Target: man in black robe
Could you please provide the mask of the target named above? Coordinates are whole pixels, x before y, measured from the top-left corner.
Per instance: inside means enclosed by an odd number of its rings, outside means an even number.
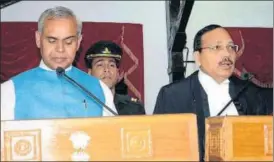
[[[234,70],[235,64],[237,58],[238,46],[234,44],[233,40],[227,31],[221,26],[212,24],[205,27],[198,31],[194,39],[194,51],[195,61],[199,68],[200,69],[185,79],[162,87],[159,92],[154,110],[154,114],[190,113],[193,113],[197,115],[197,123],[199,142],[200,161],[204,161],[205,145],[205,118],[212,116],[216,116],[221,110],[233,97],[238,96],[227,108],[221,115],[262,115],[267,114],[266,106],[264,101],[259,92],[259,89],[250,82],[247,87],[248,78],[244,80],[239,79],[232,75]],[[243,87],[246,87],[241,93],[239,93]]]

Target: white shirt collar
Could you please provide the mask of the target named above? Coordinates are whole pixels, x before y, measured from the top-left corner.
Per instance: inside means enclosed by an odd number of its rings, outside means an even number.
[[[224,80],[223,82],[219,84],[219,83],[215,81],[212,77],[207,74],[200,69],[198,73],[198,78],[201,84],[206,92],[207,93],[211,91],[215,88],[220,87],[218,86],[223,86],[228,85],[230,81],[229,80],[229,79]]]
[[[207,95],[208,99],[208,103],[211,116],[215,116],[231,99],[231,97],[229,93],[229,79],[227,79],[221,83],[220,84],[217,82],[211,77],[200,69],[198,74],[198,78],[201,84]],[[238,112],[233,102],[229,105],[229,107],[221,114],[224,115],[238,115]]]
[[[44,63],[44,62],[41,58],[41,60],[39,66],[39,67],[48,71],[56,71],[51,69]],[[67,71],[71,70],[72,66],[71,64],[69,67],[64,70]]]

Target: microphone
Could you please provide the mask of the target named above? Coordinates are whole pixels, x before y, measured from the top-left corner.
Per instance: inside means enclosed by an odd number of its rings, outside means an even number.
[[[247,73],[242,73],[241,76],[242,80],[251,80],[254,76],[255,75],[249,72],[245,72]]]
[[[247,82],[240,90],[237,94],[237,95],[234,96],[221,110],[217,115],[218,116],[220,116],[227,108],[231,103],[237,99],[240,95],[247,87],[251,82],[250,81],[254,76],[253,74],[249,73],[242,73],[241,76],[242,80],[247,80]]]
[[[65,74],[65,70],[63,68],[59,67],[56,70],[57,75],[60,77],[62,77],[63,76],[66,80],[75,85],[85,92],[87,95],[88,93],[88,96],[95,100],[95,101],[104,107],[115,116],[119,115],[111,109],[111,108],[106,105],[99,99],[93,94],[90,92],[84,87],[78,83],[73,79],[67,75]]]

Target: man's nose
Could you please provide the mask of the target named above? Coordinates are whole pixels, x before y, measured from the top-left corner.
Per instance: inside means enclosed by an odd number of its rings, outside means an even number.
[[[231,55],[232,54],[230,50],[225,46],[224,48],[223,46],[222,54],[223,56],[227,56],[227,57]]]
[[[109,72],[109,66],[108,65],[104,65],[104,72]]]
[[[60,53],[63,53],[65,50],[64,43],[62,42],[58,42],[56,45],[56,51]]]

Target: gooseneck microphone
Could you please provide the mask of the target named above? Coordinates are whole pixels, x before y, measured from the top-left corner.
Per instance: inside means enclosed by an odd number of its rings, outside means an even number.
[[[63,68],[59,67],[56,70],[56,72],[59,77],[63,77],[68,81],[74,85],[75,85],[85,92],[87,95],[88,93],[88,96],[95,100],[95,101],[101,105],[105,108],[115,116],[118,115],[118,114],[111,109],[111,108],[106,105],[99,99],[93,94],[90,92],[84,87],[78,83],[73,79],[67,75],[65,74],[65,70]]]
[[[247,82],[240,90],[237,94],[237,95],[234,96],[221,110],[217,115],[218,116],[219,116],[226,110],[228,106],[240,96],[240,93],[241,95],[243,91],[244,93],[244,91],[251,82],[250,80],[254,77],[254,75],[250,73],[243,73],[241,76],[241,77],[243,80],[247,80]]]

